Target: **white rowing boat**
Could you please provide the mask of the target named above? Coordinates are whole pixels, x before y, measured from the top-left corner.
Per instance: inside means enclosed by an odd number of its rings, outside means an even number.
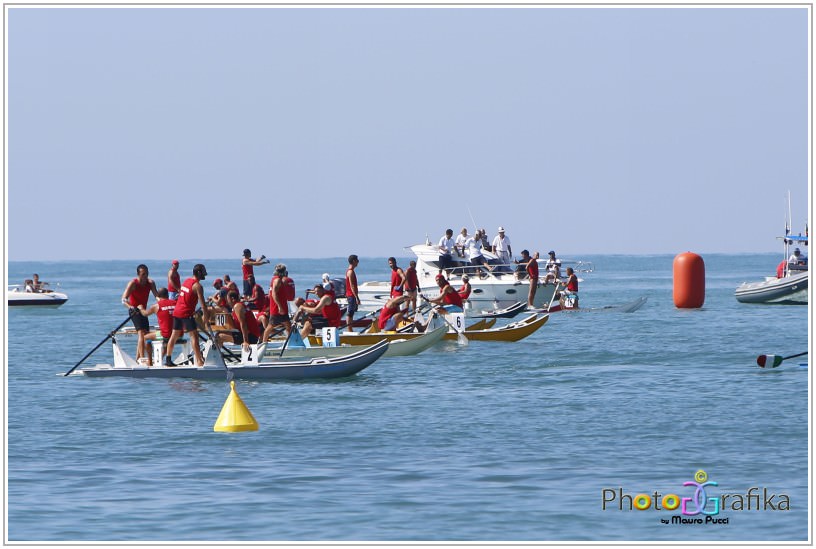
[[[251,380],[289,380],[328,379],[346,377],[357,374],[377,360],[388,350],[389,344],[385,339],[375,344],[339,357],[323,357],[298,360],[285,359],[275,360],[264,357],[260,360],[226,364],[221,355],[209,341],[204,345],[205,361],[203,366],[184,365],[172,367],[157,365],[150,366],[138,363],[124,353],[114,340],[114,364],[99,364],[94,366],[75,370],[70,374],[91,377],[173,378],[179,377],[206,380],[220,380],[233,378]]]

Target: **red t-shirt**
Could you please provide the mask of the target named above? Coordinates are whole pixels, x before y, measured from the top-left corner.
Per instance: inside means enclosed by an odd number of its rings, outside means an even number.
[[[173,312],[173,316],[177,318],[189,318],[194,316],[196,308],[198,304],[198,296],[192,289],[193,285],[197,283],[195,276],[187,279],[183,282],[179,292],[179,295],[175,309]]]

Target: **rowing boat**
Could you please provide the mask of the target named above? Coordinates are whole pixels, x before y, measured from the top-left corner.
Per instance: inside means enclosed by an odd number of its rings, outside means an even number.
[[[522,320],[499,327],[493,327],[494,319],[488,319],[467,328],[462,332],[468,340],[485,341],[518,341],[532,334],[547,322],[549,315],[533,314]],[[343,342],[352,345],[369,345],[378,340],[385,339],[392,341],[399,339],[408,339],[422,337],[422,332],[409,332],[387,331],[385,332],[342,334]],[[444,335],[444,340],[457,340],[459,336],[457,332],[449,329]],[[309,342],[313,345],[320,345],[322,341],[319,335],[310,335]],[[429,328],[434,330],[438,329],[439,325],[430,324]],[[479,326],[490,326],[479,329],[472,329]],[[434,321],[443,323],[441,325],[448,326],[443,321]]]
[[[511,342],[518,341],[527,337],[543,326],[549,319],[549,314],[532,314],[521,320],[505,325],[478,330],[466,329],[463,333],[468,340],[483,341],[498,341]],[[457,340],[458,334],[454,331],[448,331],[445,336],[445,340]]]
[[[76,370],[72,375],[83,375],[89,377],[175,378],[179,377],[206,380],[221,380],[228,376],[248,380],[297,380],[342,378],[354,375],[363,370],[385,354],[389,346],[388,341],[383,339],[368,347],[341,357],[323,357],[300,360],[268,360],[264,357],[259,363],[247,363],[225,364],[219,352],[214,352],[210,340],[205,346],[205,364],[199,367],[186,365],[171,367],[155,365],[151,366],[137,364],[131,357],[126,365],[120,365],[117,356],[122,356],[117,351],[118,344],[114,342],[114,364],[100,364],[95,366]]]
[[[438,328],[414,335],[389,340],[389,347],[383,357],[406,356],[418,354],[428,349],[443,339],[447,331],[447,326],[439,326]],[[349,354],[360,347],[358,343],[345,343],[346,337],[353,337],[353,334],[339,334],[341,345],[334,347],[322,347],[322,340],[319,336],[304,342],[309,344],[309,347],[287,347],[280,358],[305,358],[322,356],[326,357],[341,356]],[[276,348],[266,347],[266,353],[276,357],[280,352],[280,347]],[[311,346],[313,340],[315,346]]]

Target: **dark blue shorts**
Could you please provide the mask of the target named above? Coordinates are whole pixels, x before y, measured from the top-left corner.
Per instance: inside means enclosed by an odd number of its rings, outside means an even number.
[[[136,331],[145,331],[149,330],[149,322],[148,318],[144,316],[137,310],[133,313],[132,320]]]
[[[356,299],[353,295],[346,298],[348,302],[347,311],[347,315],[352,315],[358,311],[358,304]]]
[[[189,317],[183,318],[173,317],[173,330],[182,330],[186,332],[193,332],[197,330],[196,322],[194,317]]]

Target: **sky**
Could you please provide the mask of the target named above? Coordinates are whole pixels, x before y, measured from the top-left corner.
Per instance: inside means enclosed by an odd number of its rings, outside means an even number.
[[[609,6],[444,7],[440,6],[310,7],[58,7],[6,6],[6,260],[232,258],[247,248],[271,258],[407,256],[403,247],[440,238],[446,228],[486,228],[491,239],[503,225],[516,250],[555,250],[563,257],[599,254],[749,253],[780,252],[790,193],[793,233],[804,232],[811,200],[809,123],[809,11],[807,7]]]

